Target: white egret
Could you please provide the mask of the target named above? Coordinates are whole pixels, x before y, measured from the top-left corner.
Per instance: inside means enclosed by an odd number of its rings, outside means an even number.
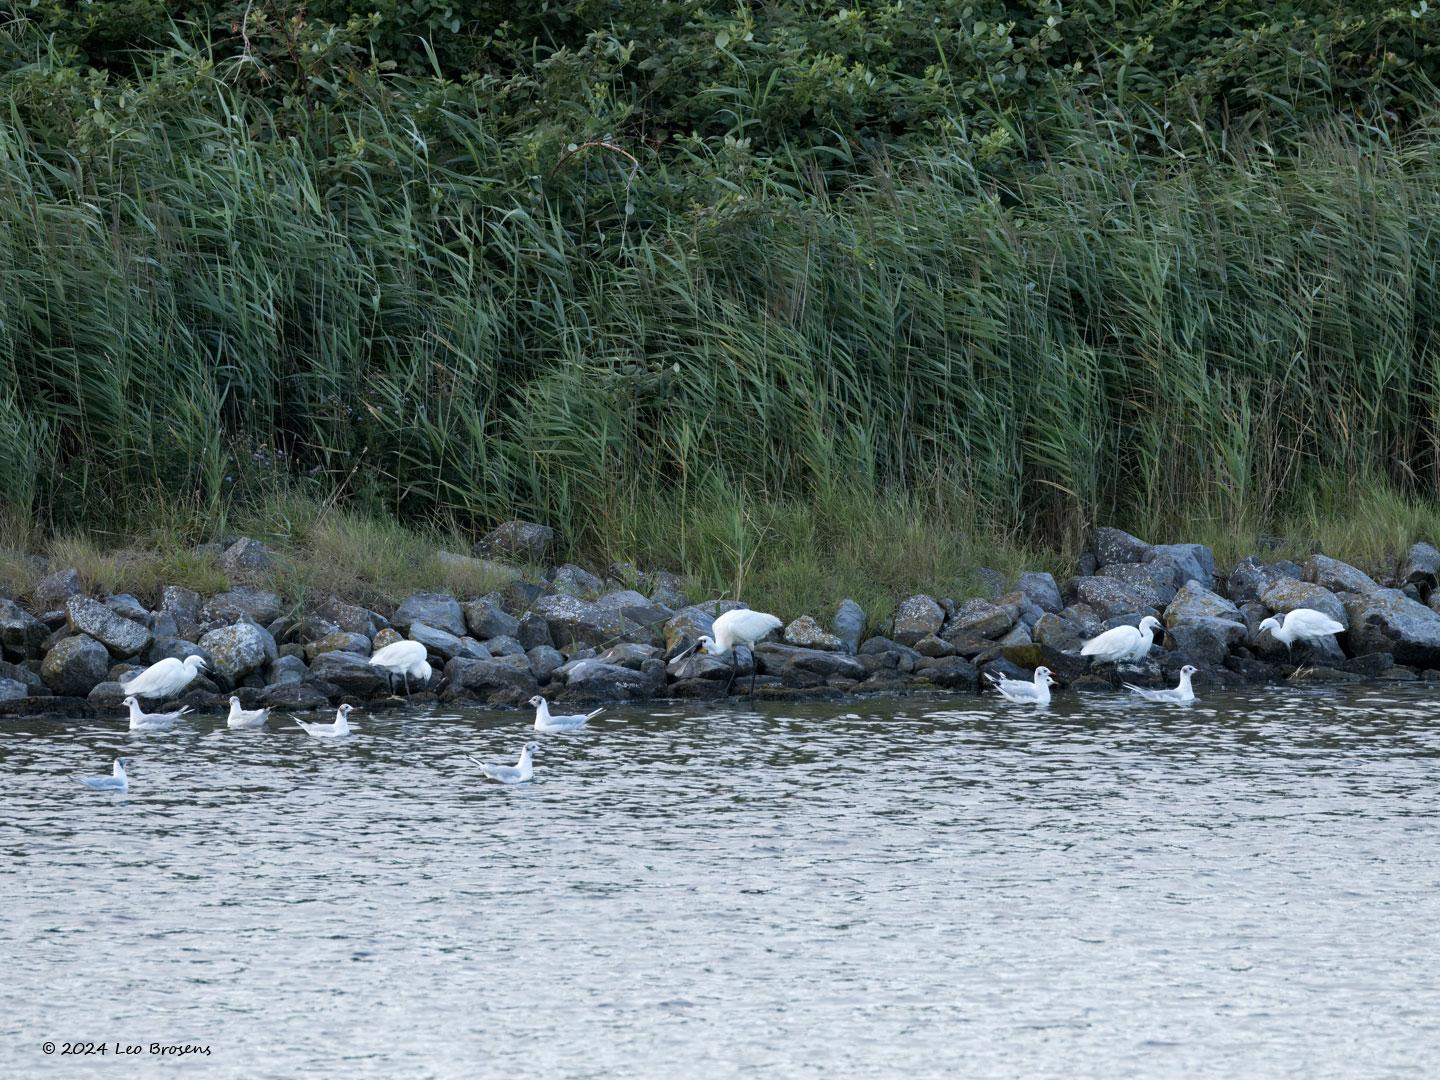
[[[1320,641],[1345,630],[1345,625],[1318,610],[1298,608],[1285,615],[1282,622],[1273,617],[1263,620],[1258,627],[1259,631],[1269,630],[1272,636],[1290,648],[1296,640],[1311,643]]]
[[[333,723],[329,724],[304,722],[295,717],[291,717],[299,726],[303,730],[312,737],[323,738],[338,738],[351,734],[348,722],[348,716],[354,707],[347,703],[339,706]]]
[[[782,620],[773,615],[746,608],[739,608],[721,614],[713,622],[711,634],[700,636],[695,646],[680,655],[677,660],[695,649],[714,656],[722,656],[732,651],[736,645],[742,644],[753,649],[754,644],[783,625]],[[752,654],[751,692],[753,696],[757,665]],[[730,682],[734,681],[733,671]]]
[[[531,781],[533,777],[532,755],[539,750],[539,743],[531,742],[525,745],[515,766],[494,765],[466,755],[479,766],[486,778],[504,784],[513,784]]]
[[[270,709],[246,710],[242,709],[240,699],[232,695],[230,699],[230,710],[227,720],[228,727],[234,729],[256,729],[264,727],[269,715]]]
[[[126,771],[126,767],[129,763],[128,759],[122,757],[115,760],[111,776],[93,777],[77,777],[78,782],[94,790],[107,791],[123,793],[128,792],[128,777]]]
[[[123,683],[124,690],[132,696],[161,700],[173,698],[186,688],[208,666],[205,658],[197,654],[183,658],[167,657],[137,673]]]
[[[1180,669],[1178,687],[1163,689],[1154,689],[1144,688],[1127,683],[1122,685],[1148,701],[1171,703],[1190,703],[1195,701],[1196,697],[1191,684],[1192,676],[1197,673],[1197,667],[1185,665]]]
[[[410,692],[408,680],[412,676],[427,684],[432,674],[432,668],[428,661],[428,653],[425,645],[416,641],[405,640],[392,643],[374,652],[367,663],[386,672],[388,681],[395,675],[401,675],[405,682],[407,697]]]
[[[188,706],[176,711],[165,713],[144,713],[141,709],[138,699],[133,695],[125,697],[122,702],[129,708],[129,730],[134,731],[167,731],[182,717],[192,711]]]
[[[1051,699],[1050,687],[1057,682],[1047,667],[1041,666],[1034,670],[1033,681],[1013,680],[994,673],[987,673],[987,676],[1000,694],[1010,701],[1029,704],[1048,705]]]
[[[1115,627],[1098,635],[1085,643],[1081,651],[1081,656],[1090,656],[1101,662],[1137,662],[1147,657],[1153,641],[1152,631],[1162,625],[1155,616],[1145,616],[1140,622],[1138,627],[1124,626]]]
[[[536,695],[527,702],[536,708],[534,727],[537,731],[548,733],[572,731],[582,728],[591,719],[603,712],[603,707],[586,714],[551,715],[548,704],[543,696]]]

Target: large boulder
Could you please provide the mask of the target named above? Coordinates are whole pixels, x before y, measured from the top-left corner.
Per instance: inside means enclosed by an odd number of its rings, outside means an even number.
[[[1075,602],[1091,608],[1103,619],[1142,613],[1151,613],[1154,606],[1132,586],[1116,578],[1102,576],[1074,577],[1067,585],[1067,594],[1073,597]]]
[[[265,687],[261,695],[261,703],[267,707],[298,711],[323,709],[331,703],[330,698],[324,689],[310,683],[296,683],[287,681],[274,683]]]
[[[409,625],[409,640],[421,643],[431,652],[437,654],[447,660],[465,654],[467,650],[461,637],[416,620]]]
[[[525,653],[533,675],[538,681],[545,682],[565,663],[565,658],[559,651],[548,645],[540,645],[532,648]]]
[[[497,593],[492,593],[462,605],[466,626],[471,636],[481,641],[498,636],[517,637],[520,620],[504,610],[501,596]]]
[[[1391,653],[1398,664],[1431,669],[1440,668],[1440,614],[1394,590],[1377,588],[1369,593],[1350,595],[1345,604],[1349,621],[1348,643],[1352,654]]]
[[[274,592],[248,587],[239,587],[210,598],[200,610],[199,621],[203,624],[215,624],[232,623],[247,617],[260,625],[268,624],[280,616],[283,606],[280,596]]]
[[[1093,530],[1088,547],[1101,567],[1118,564],[1146,562],[1154,551],[1152,545],[1120,529],[1109,527],[1099,527]]]
[[[333,624],[338,630],[373,638],[378,631],[388,625],[388,621],[366,608],[340,600],[332,595],[319,600],[313,607],[313,614]]]
[[[344,693],[352,696],[367,697],[381,693],[388,689],[389,684],[384,672],[368,664],[367,658],[356,653],[345,651],[332,651],[317,655],[309,667],[306,681],[332,684]]]
[[[639,669],[605,662],[597,658],[575,662],[563,669],[566,688],[564,698],[580,700],[627,700],[653,697],[663,689],[665,666],[659,659],[648,659]]]
[[[593,598],[604,589],[604,582],[597,576],[574,564],[563,564],[555,570],[550,582],[551,592],[587,599]],[[642,595],[639,602],[646,603],[646,599]]]
[[[458,638],[466,634],[467,629],[463,610],[454,597],[447,593],[415,593],[405,599],[396,611],[390,622],[401,632],[407,632],[412,624],[418,622],[447,632]]]
[[[1152,565],[1166,567],[1171,571],[1173,583],[1178,589],[1193,580],[1208,589],[1214,587],[1215,563],[1213,552],[1208,546],[1191,543],[1153,545],[1148,562]]]
[[[1044,613],[1058,613],[1064,605],[1055,578],[1049,572],[1027,572],[1020,575],[1015,588]]]
[[[735,669],[731,665],[716,657],[698,653],[692,653],[682,659],[671,661],[667,668],[668,675],[674,682],[687,682],[698,679],[717,681],[729,681],[735,673]]]
[[[50,634],[48,627],[11,600],[0,598],[0,650],[21,659],[36,655]]]
[[[531,612],[545,619],[555,645],[563,649],[575,646],[596,646],[624,636],[624,621],[619,612],[605,609],[594,603],[564,594],[548,594],[538,598],[532,605]]]
[[[825,631],[813,616],[803,615],[791,622],[785,629],[783,637],[786,643],[794,646],[832,651],[851,651],[843,640],[836,635]]]
[[[46,611],[62,608],[70,597],[83,592],[83,587],[76,569],[72,567],[58,571],[42,579],[31,591],[31,598],[36,606],[37,610]]]
[[[943,628],[945,637],[972,635],[988,639],[995,639],[1005,634],[1015,623],[1018,613],[1016,607],[978,598],[972,598],[959,603]]]
[[[1344,605],[1332,592],[1317,584],[1286,578],[1276,579],[1261,596],[1260,601],[1271,611],[1280,616],[1297,609],[1303,608],[1317,610],[1348,626],[1348,617]]]
[[[536,523],[514,520],[503,523],[478,541],[473,548],[473,554],[478,557],[493,555],[514,558],[538,564],[544,560],[546,550],[554,538],[554,530]]]
[[[1258,600],[1276,582],[1282,579],[1300,580],[1302,576],[1301,568],[1292,563],[1285,562],[1266,564],[1253,556],[1246,556],[1232,569],[1226,580],[1226,595],[1237,604]]]
[[[627,638],[634,641],[647,643],[662,637],[664,624],[676,614],[669,608],[654,603],[638,591],[625,589],[608,592],[596,598],[595,603],[601,610],[616,613],[621,617]]]
[[[537,692],[538,684],[528,662],[524,657],[484,660],[457,658],[450,661],[444,669],[446,684],[443,696],[451,698],[467,695],[477,696],[498,704],[519,704]]]
[[[1179,590],[1165,611],[1164,620],[1168,626],[1200,618],[1219,618],[1244,623],[1244,617],[1236,605],[1218,594],[1202,586],[1197,581],[1192,581]]]
[[[82,633],[59,641],[46,654],[40,671],[46,685],[58,696],[85,697],[96,686],[107,679],[111,662],[109,650],[98,641]]]
[[[1378,584],[1366,574],[1350,565],[1320,554],[1310,556],[1304,566],[1304,579],[1332,592],[1369,593],[1379,588]]]
[[[1117,579],[1130,586],[1142,599],[1147,607],[1164,608],[1174,597],[1177,590],[1176,572],[1171,564],[1152,562],[1137,564],[1124,563],[1107,565],[1100,568],[1099,576]]]
[[[82,595],[75,595],[66,600],[67,623],[73,633],[87,635],[104,644],[114,656],[123,657],[138,655],[150,646],[152,639],[150,631],[140,623],[120,616],[100,602]]]
[[[968,660],[958,656],[923,658],[917,662],[914,669],[914,676],[941,688],[955,690],[977,690],[979,685],[979,669]]]
[[[1425,595],[1435,589],[1440,581],[1440,550],[1427,543],[1421,542],[1413,545],[1409,550],[1406,557],[1399,570],[1398,578],[1400,585],[1417,585]]]
[[[855,658],[842,653],[802,648],[770,642],[762,642],[755,646],[754,653],[759,673],[779,676],[788,683],[797,673],[806,672],[825,678],[840,677],[863,679],[867,673],[864,665]]]
[[[553,647],[554,643],[548,622],[541,616],[532,612],[528,612],[521,617],[513,635],[501,635],[515,637],[527,651],[541,647]]]
[[[1063,654],[1078,655],[1085,641],[1092,635],[1086,633],[1084,628],[1071,620],[1059,614],[1045,613],[1032,630],[1032,642]]]
[[[927,635],[938,634],[945,622],[945,611],[932,597],[923,594],[910,597],[901,602],[895,614],[892,631],[893,638],[903,644],[911,645]]]
[[[216,681],[235,686],[247,675],[263,667],[277,658],[278,650],[274,637],[264,628],[252,622],[243,622],[230,626],[217,628],[208,632],[201,637],[199,644],[210,656],[210,674]]]
[[[109,610],[122,617],[147,625],[152,613],[134,595],[127,593],[121,593],[106,597],[104,604]]]
[[[202,599],[197,592],[181,586],[170,585],[163,588],[160,610],[172,616],[181,627],[199,624],[202,604]]]
[[[1227,617],[1193,615],[1168,623],[1167,646],[1183,654],[1194,665],[1204,667],[1222,666],[1231,650],[1247,640],[1247,629],[1243,622]]]
[[[844,645],[846,651],[853,653],[858,650],[866,624],[866,616],[862,607],[852,599],[846,598],[841,601],[831,622],[831,631]]]

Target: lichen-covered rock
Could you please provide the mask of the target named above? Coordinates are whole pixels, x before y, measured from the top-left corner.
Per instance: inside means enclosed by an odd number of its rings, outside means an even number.
[[[1266,564],[1253,556],[1247,556],[1235,565],[1227,577],[1225,588],[1226,594],[1236,605],[1257,600],[1277,581],[1283,578],[1299,580],[1302,575],[1300,568],[1288,563]]]
[[[118,615],[101,603],[86,596],[76,595],[66,600],[67,623],[72,632],[87,635],[104,644],[114,656],[123,657],[138,655],[150,646],[152,639],[150,631],[141,624]]]
[[[210,598],[201,608],[199,621],[203,624],[217,624],[232,623],[247,617],[260,625],[268,624],[280,616],[283,608],[280,596],[274,592],[248,587],[239,587]]]
[[[527,660],[517,664],[507,659],[475,660],[456,657],[445,666],[446,687],[441,696],[453,699],[462,692],[483,698],[497,704],[519,704],[537,692],[538,685]]]
[[[213,629],[202,636],[199,644],[210,656],[210,676],[220,683],[233,686],[250,673],[277,659],[278,649],[273,636],[261,626],[248,622]]]
[[[313,608],[313,614],[333,624],[336,629],[349,633],[361,634],[372,639],[378,631],[388,626],[388,621],[366,608],[340,600],[332,596],[322,598]]]
[[[866,616],[862,607],[852,599],[846,598],[841,600],[831,621],[830,631],[844,644],[846,652],[854,653],[858,650],[866,624]]]
[[[681,579],[676,575],[662,571],[652,575],[649,597],[651,603],[676,611],[688,606],[690,602],[683,588]]]
[[[1173,584],[1178,588],[1193,580],[1206,589],[1214,588],[1215,580],[1215,562],[1213,551],[1205,545],[1190,543],[1156,545],[1152,547],[1149,562],[1153,565],[1166,567],[1171,571]]]
[[[145,624],[151,613],[134,595],[127,593],[120,593],[109,596],[103,601],[105,606],[117,615]]]
[[[895,640],[903,644],[912,645],[923,637],[939,633],[945,622],[945,612],[933,597],[921,594],[912,596],[901,602],[895,614],[892,635]]]
[[[338,630],[305,645],[304,654],[307,661],[312,661],[318,656],[324,653],[336,651],[350,652],[368,658],[372,652],[371,641],[363,635]]]
[[[447,632],[458,638],[467,632],[463,609],[454,597],[447,593],[415,593],[405,599],[396,611],[391,621],[394,627],[403,633],[408,632],[412,624],[418,622]]]
[[[595,646],[622,637],[625,629],[622,617],[617,612],[604,609],[592,602],[563,594],[548,594],[538,598],[531,607],[532,612],[546,619],[554,644],[563,649],[573,646]]]
[[[563,564],[555,570],[550,582],[551,592],[587,599],[593,598],[603,590],[604,582],[598,577],[573,564]],[[642,595],[641,602],[646,602]]]
[[[226,548],[220,559],[221,568],[232,578],[241,579],[258,574],[271,566],[274,561],[267,546],[262,542],[247,538],[240,538]]]
[[[541,682],[546,682],[565,662],[565,658],[559,651],[548,645],[539,645],[529,650],[525,654],[534,677]]]
[[[502,597],[497,593],[491,593],[462,605],[466,627],[474,638],[481,641],[500,636],[517,637],[521,620],[504,610]]]
[[[1060,653],[1077,655],[1089,636],[1072,621],[1058,614],[1046,613],[1037,623],[1032,632],[1032,640],[1035,644]]]
[[[1015,623],[1018,613],[1015,607],[973,597],[958,604],[953,614],[944,626],[944,636],[950,637],[956,634],[973,634],[984,638],[995,639],[1006,633]]]
[[[173,616],[180,626],[199,624],[202,600],[199,594],[185,587],[170,585],[163,589],[160,610]]]
[[[1153,553],[1152,545],[1120,529],[1109,527],[1099,527],[1093,530],[1088,548],[1094,555],[1100,567],[1118,564],[1146,562]]]
[[[1348,644],[1353,655],[1388,652],[1400,664],[1425,668],[1440,668],[1440,614],[1394,590],[1377,588],[1368,593],[1352,595],[1345,604],[1349,622]]]
[[[493,555],[514,558],[535,563],[543,562],[547,547],[554,540],[554,530],[540,524],[518,520],[503,523],[478,541],[473,547],[473,554],[479,557]]]
[[[1055,578],[1049,572],[1028,572],[1020,574],[1015,588],[1044,613],[1058,613],[1064,605]]]
[[[385,673],[369,665],[367,657],[349,651],[332,651],[317,655],[310,665],[306,678],[308,682],[332,684],[345,694],[361,697],[368,697],[387,691],[389,686]]]
[[[1075,577],[1067,585],[1067,593],[1075,598],[1076,603],[1090,607],[1102,620],[1119,616],[1153,614],[1153,606],[1134,587],[1116,578],[1103,576]]]
[[[759,673],[778,676],[787,682],[798,672],[807,672],[826,678],[834,676],[862,679],[867,674],[863,665],[853,657],[841,653],[802,648],[770,642],[761,642],[753,650]]]
[[[922,638],[914,644],[914,650],[922,656],[926,657],[935,658],[954,655],[956,651],[955,645],[944,639],[932,634]]]
[[[806,648],[812,648],[830,651],[848,651],[845,643],[836,635],[825,631],[813,616],[803,615],[791,622],[784,631],[784,641],[788,644]]]
[[[448,660],[466,653],[461,637],[418,621],[410,623],[408,636],[410,640],[418,642],[426,646],[427,650]]]
[[[1165,611],[1164,620],[1168,626],[1198,618],[1220,618],[1243,623],[1244,619],[1237,605],[1193,581],[1179,590]]]
[[[637,668],[608,663],[597,658],[575,662],[562,668],[566,689],[563,698],[571,700],[607,701],[652,698],[663,688],[664,664],[652,658],[645,663],[659,665],[648,669],[643,665]]]
[[[1418,586],[1426,596],[1440,584],[1440,550],[1428,543],[1420,542],[1413,545],[1409,550],[1399,572],[1398,579],[1401,584]]]
[[[1113,564],[1102,567],[1098,576],[1114,578],[1130,586],[1142,599],[1145,605],[1154,608],[1163,608],[1172,601],[1177,591],[1175,570],[1169,563],[1151,562],[1139,564]]]
[[[1277,616],[1301,608],[1317,610],[1348,626],[1348,617],[1344,605],[1333,593],[1319,585],[1286,577],[1274,581],[1259,600]]]
[[[1350,565],[1317,553],[1311,556],[1304,565],[1304,579],[1332,592],[1369,593],[1379,588],[1378,584],[1366,574]]]
[[[1167,646],[1183,654],[1194,665],[1204,667],[1213,667],[1223,665],[1230,651],[1247,640],[1247,631],[1243,622],[1231,618],[1200,615],[1194,615],[1168,624]]]
[[[102,644],[84,633],[60,640],[46,654],[40,671],[44,682],[55,694],[74,697],[85,697],[97,685],[107,679],[111,660],[109,650]]]
[[[51,633],[48,627],[11,600],[0,598],[0,646],[5,653],[21,659],[37,655]]]
[[[31,591],[31,597],[38,610],[50,610],[63,607],[68,599],[83,592],[83,587],[76,569],[72,567],[61,570],[42,579]]]
[[[649,643],[663,637],[663,625],[677,613],[670,609],[653,603],[642,594],[634,590],[616,590],[601,595],[595,601],[597,607],[603,611],[614,613],[620,617],[626,638],[635,643]]]

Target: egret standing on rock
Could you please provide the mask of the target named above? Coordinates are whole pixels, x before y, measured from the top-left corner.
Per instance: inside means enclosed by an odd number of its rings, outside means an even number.
[[[1287,649],[1297,640],[1309,643],[1321,641],[1345,630],[1345,625],[1318,610],[1299,608],[1284,615],[1283,623],[1274,617],[1267,618],[1260,623],[1257,629],[1261,632],[1268,630],[1275,639],[1286,645]]]
[[[1197,673],[1197,668],[1187,664],[1180,669],[1178,686],[1174,688],[1160,689],[1144,688],[1128,683],[1122,685],[1148,701],[1171,703],[1192,703],[1197,699],[1191,684],[1192,676]]]
[[[1013,702],[1029,704],[1048,705],[1051,699],[1050,687],[1056,682],[1048,668],[1041,666],[1034,670],[1033,681],[1013,680],[988,671],[987,677],[1002,696]]]
[[[410,693],[408,679],[412,676],[427,684],[432,674],[432,668],[428,661],[427,647],[418,641],[402,640],[383,647],[373,653],[368,663],[386,672],[388,681],[398,674],[404,677],[407,697]]]
[[[1081,656],[1089,656],[1100,662],[1138,662],[1147,656],[1153,642],[1152,631],[1162,625],[1155,616],[1145,616],[1140,622],[1138,627],[1126,626],[1115,627],[1098,635],[1085,643],[1081,651]]]
[[[752,649],[752,674],[750,692],[754,693],[757,664],[753,656],[753,645],[784,624],[777,616],[744,608],[725,612],[714,620],[711,635],[701,635],[695,647],[705,653],[719,657],[732,651],[736,645],[742,644]],[[733,684],[734,672],[729,680]]]
[[[137,673],[123,683],[123,688],[128,694],[138,697],[163,700],[173,698],[186,688],[208,666],[205,657],[191,654],[182,660],[174,657],[167,657]]]

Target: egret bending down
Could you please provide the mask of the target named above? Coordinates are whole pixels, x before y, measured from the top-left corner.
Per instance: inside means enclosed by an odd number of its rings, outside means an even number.
[[[425,645],[416,641],[405,640],[392,643],[374,652],[367,663],[386,672],[388,681],[398,674],[404,678],[407,697],[410,693],[408,679],[413,676],[423,684],[428,682],[432,674],[432,668],[428,661],[428,653]]]
[[[1152,689],[1144,688],[1127,683],[1123,685],[1146,700],[1157,702],[1176,703],[1192,703],[1197,699],[1191,684],[1191,678],[1198,670],[1193,666],[1184,664],[1179,673],[1179,683],[1177,687],[1165,689]]]
[[[1115,627],[1087,641],[1081,649],[1081,656],[1090,656],[1101,662],[1137,662],[1147,657],[1153,641],[1152,631],[1162,625],[1155,616],[1145,616],[1140,622],[1138,627],[1124,626]]]
[[[1311,643],[1320,641],[1346,630],[1345,625],[1318,610],[1298,608],[1285,615],[1282,623],[1273,616],[1264,620],[1258,626],[1259,631],[1269,630],[1272,636],[1290,648],[1296,640]]]
[[[208,666],[203,656],[193,655],[181,659],[170,657],[161,660],[134,675],[123,683],[127,693],[136,697],[165,700],[174,697],[186,688]]]
[[[732,651],[736,645],[742,644],[753,649],[754,644],[782,626],[782,620],[773,615],[746,608],[740,608],[723,613],[714,620],[711,635],[701,635],[695,648],[710,655],[721,656]],[[752,655],[752,674],[750,691],[753,696],[757,666]],[[735,679],[733,671],[726,692]]]
[[[129,763],[127,758],[116,758],[111,776],[93,777],[76,777],[78,781],[85,786],[94,790],[108,791],[124,793],[128,791],[128,777],[125,768]]]
[[[240,699],[232,695],[230,699],[230,710],[227,720],[227,727],[234,729],[256,729],[264,727],[269,715],[270,709],[246,710],[242,709]]]
[[[184,707],[180,710],[166,713],[143,713],[137,698],[132,695],[127,697],[121,702],[129,708],[129,729],[133,731],[167,731],[182,717],[192,711],[189,707]]]
[[[1057,684],[1048,668],[1041,666],[1034,670],[1033,681],[1013,680],[988,671],[987,677],[1002,696],[1013,702],[1042,705],[1049,705],[1051,698],[1050,686]]]
[[[348,716],[353,707],[347,703],[338,707],[334,722],[330,724],[314,723],[307,723],[292,716],[299,727],[312,737],[321,738],[336,738],[350,735],[350,728],[348,724]]]
[[[473,757],[469,758],[478,765],[487,779],[504,784],[513,784],[531,781],[533,777],[532,755],[539,749],[539,743],[531,742],[525,745],[515,766],[493,765]]]
[[[528,700],[528,703],[536,708],[534,726],[535,730],[546,733],[573,731],[584,727],[587,722],[604,711],[603,707],[586,714],[551,715],[548,704],[543,696],[537,695]]]

